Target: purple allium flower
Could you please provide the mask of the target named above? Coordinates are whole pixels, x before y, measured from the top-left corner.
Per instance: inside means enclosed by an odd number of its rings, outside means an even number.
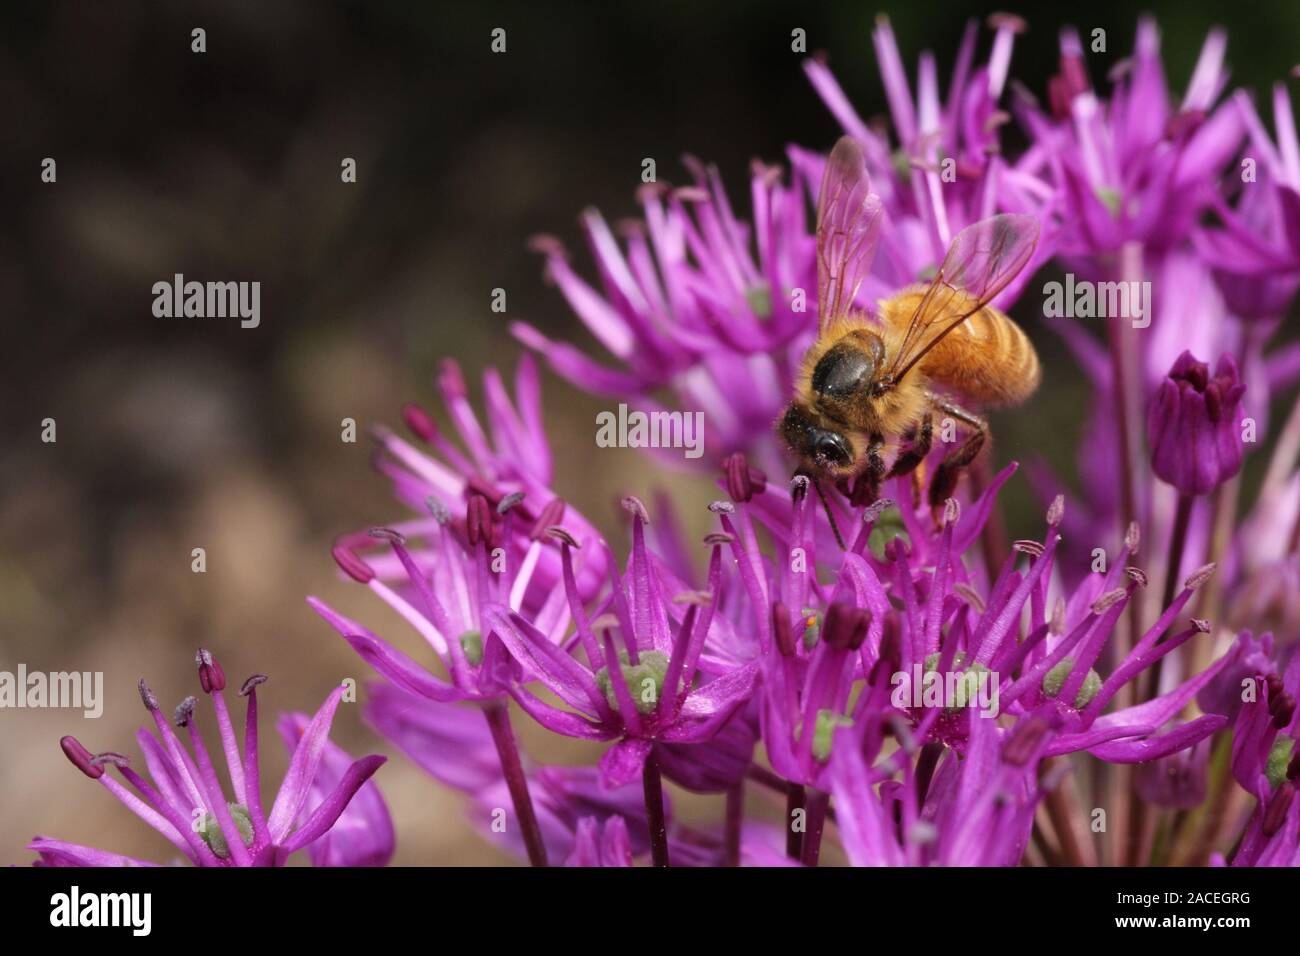
[[[1232,746],[1232,775],[1257,803],[1231,861],[1234,866],[1300,866],[1300,802],[1294,798],[1300,774],[1300,753],[1295,746],[1300,733],[1300,716],[1295,701],[1300,691],[1300,656],[1295,656],[1283,677],[1274,671],[1256,676],[1257,696],[1243,703],[1237,715]]]
[[[114,752],[92,754],[75,737],[65,736],[60,743],[67,758],[88,777],[95,780],[176,847],[193,864],[203,866],[279,866],[295,851],[306,848],[316,865],[379,865],[392,854],[392,827],[377,788],[366,782],[387,759],[376,754],[354,761],[327,740],[330,725],[345,688],[336,688],[312,718],[294,714],[287,719],[294,743],[290,765],[269,813],[263,813],[258,748],[256,687],[267,679],[259,674],[247,679],[239,693],[248,699],[242,755],[224,698],[225,675],[213,655],[202,649],[196,655],[201,687],[212,699],[234,800],[225,793],[198,728],[196,697],[187,697],[174,711],[172,722],[189,733],[190,749],[186,749],[161,710],[157,699],[142,678],[139,693],[157,728],[157,737],[144,727],[136,733],[151,780],[133,770],[126,755]],[[44,865],[102,866],[152,864],[95,849],[39,836],[29,844]],[[122,777],[125,785],[108,773],[110,766]]]
[[[836,730],[831,775],[840,835],[853,866],[951,865],[960,866],[1016,866],[1030,838],[1035,808],[1053,780],[1039,781],[1038,769],[1052,730],[1050,717],[1034,716],[1003,732],[993,720],[975,720],[965,757],[932,747],[913,758],[918,749],[912,737],[904,732],[900,751],[872,766],[867,756],[879,753],[880,728],[865,727],[863,733],[846,726]],[[903,774],[901,782],[893,779],[901,762]]]
[[[558,240],[546,236],[534,244],[546,257],[546,271],[595,338],[620,366],[613,369],[591,360],[570,344],[549,341],[531,325],[517,321],[511,329],[519,340],[542,355],[559,375],[583,390],[628,401],[647,413],[660,408],[654,392],[670,387],[680,408],[704,411],[711,459],[769,437],[771,422],[786,399],[802,346],[792,342],[813,321],[815,280],[814,247],[801,183],[783,184],[779,170],[755,163],[751,184],[753,224],[742,223],[733,212],[717,171],[687,160],[695,183],[674,190],[662,184],[647,186],[639,193],[645,219],[625,227],[623,248],[599,212],[588,210],[582,220],[599,275],[599,291],[576,274]],[[744,393],[744,404],[733,398]]]
[[[1223,61],[1227,36],[1219,29],[1209,32],[1185,92],[1177,106],[1166,84],[1158,30],[1154,22],[1143,18],[1138,25],[1134,53],[1122,71],[1115,71],[1110,99],[1099,98],[1088,82],[1082,41],[1072,28],[1061,33],[1061,75],[1050,86],[1051,106],[1047,113],[1027,95],[1020,95],[1013,110],[1034,141],[1016,168],[1049,181],[1062,197],[1060,252],[1067,257],[1118,251],[1125,243],[1136,241],[1158,250],[1169,249],[1188,236],[1202,211],[1212,204],[1219,177],[1238,150],[1245,130],[1239,109],[1216,104],[1227,82]]]
[[[489,728],[473,710],[463,705],[431,701],[382,681],[371,685],[365,719],[435,780],[472,797],[468,815],[486,840],[503,840],[510,854],[523,857],[528,849],[518,828],[506,827],[504,834],[493,827],[497,811],[509,797],[508,788]],[[549,859],[569,861],[578,846],[580,827],[601,829],[617,819],[634,857],[647,853],[651,842],[640,787],[604,788],[597,769],[585,767],[540,767],[524,761],[531,791],[535,796],[538,822]],[[671,807],[665,798],[665,819],[672,821]]]
[[[584,866],[627,866],[648,850],[654,864],[818,863],[823,835],[836,835],[854,864],[1007,865],[1043,861],[1143,861],[1161,808],[1207,809],[1182,816],[1156,855],[1200,863],[1228,844],[1227,825],[1246,817],[1243,789],[1256,804],[1232,863],[1291,861],[1298,843],[1294,761],[1296,665],[1285,657],[1300,628],[1286,582],[1300,580],[1300,404],[1282,431],[1258,501],[1239,509],[1243,393],[1248,380],[1261,434],[1270,397],[1300,378],[1300,347],[1271,343],[1298,282],[1300,153],[1285,92],[1275,91],[1276,146],[1243,93],[1226,96],[1225,35],[1211,31],[1183,96],[1167,90],[1154,22],[1139,22],[1134,55],[1112,72],[1109,95],[1094,93],[1077,32],[1061,34],[1061,68],[1042,107],[1009,77],[1018,19],[994,17],[987,59],[977,61],[978,28],[969,24],[944,91],[934,55],[921,55],[914,94],[887,19],[872,34],[893,129],[863,123],[820,57],[804,65],[816,91],[864,153],[883,212],[878,254],[858,292],[859,308],[928,276],[958,229],[997,212],[1029,213],[1044,223],[1036,258],[996,302],[1005,309],[1049,256],[1087,281],[1150,281],[1158,291],[1138,335],[1112,315],[1104,343],[1071,318],[1054,321],[1095,391],[1080,450],[1080,494],[1066,513],[1058,482],[1039,467],[1034,481],[1051,501],[1044,533],[1004,546],[994,520],[1015,464],[928,513],[919,505],[942,448],[913,477],[887,481],[890,498],[872,503],[857,482],[768,481],[790,465],[771,430],[814,331],[814,247],[807,207],[821,180],[824,157],[791,145],[788,173],[755,163],[747,224],[733,212],[717,172],[688,159],[693,185],[641,189],[642,221],[613,228],[595,211],[583,215],[595,280],[582,279],[555,238],[538,238],[548,274],[609,359],[594,359],[519,322],[513,334],[576,387],[644,409],[703,410],[710,435],[706,464],[722,470],[707,570],[700,578],[663,497],[653,529],[635,497],[627,565],[553,491],[534,366],[521,364],[513,400],[494,372],[485,377],[488,429],[473,415],[459,370],[445,364],[438,380],[460,447],[413,405],[403,415],[425,450],[381,430],[381,466],[404,501],[433,515],[338,541],[338,564],[406,618],[435,652],[439,673],[317,601],[312,603],[384,677],[366,712],[371,723],[439,781],[469,793],[472,822],[515,854]],[[553,733],[610,743],[597,767],[539,767],[517,751],[507,715],[510,698]],[[1127,842],[1070,833],[1071,769],[1092,758],[1093,785],[1121,783]],[[660,775],[693,791],[725,795],[718,827],[674,822]],[[806,828],[765,829],[744,813],[751,783],[771,791]],[[1004,97],[1030,139],[1018,156],[1003,153]],[[489,828],[509,796],[524,825]],[[1191,354],[1224,355],[1213,377]],[[1254,158],[1260,175],[1240,178],[1233,162]],[[1155,545],[1138,566],[1138,530]],[[1259,698],[1241,700],[1241,682],[1259,686]],[[1149,436],[1133,430],[1149,410]],[[1138,764],[1128,778],[1109,765]]]
[[[1172,485],[1183,495],[1201,495],[1209,492],[1239,471],[1243,457],[1241,398],[1247,387],[1240,381],[1236,361],[1227,353],[1220,358],[1212,378],[1206,365],[1185,350],[1175,363],[1157,392],[1148,414],[1148,437],[1153,450],[1153,470],[1160,479]]]
[[[920,56],[916,97],[912,93],[889,19],[881,15],[872,36],[897,144],[893,151],[886,135],[864,124],[821,57],[810,58],[803,65],[816,91],[846,133],[861,144],[874,189],[882,201],[891,226],[881,238],[881,252],[860,298],[868,303],[933,274],[954,236],[964,227],[1002,211],[1029,213],[1046,218],[1058,201],[1050,186],[1034,173],[1008,164],[1001,155],[999,130],[1011,117],[998,106],[1005,90],[1015,36],[1026,28],[1023,21],[1012,15],[996,15],[990,19],[994,35],[987,63],[975,65],[978,24],[969,20],[955,62],[946,97],[940,91],[935,57],[928,51]],[[1006,308],[1051,253],[1054,242],[1050,234],[1038,246],[1029,264],[998,298],[999,305]],[[821,180],[822,158],[791,148],[792,157],[812,187]]]
[[[1273,110],[1278,143],[1272,143],[1246,91],[1236,92],[1233,105],[1240,110],[1250,137],[1240,176],[1229,181],[1237,191],[1235,207],[1224,195],[1214,194],[1214,207],[1223,225],[1218,229],[1201,229],[1192,235],[1198,254],[1215,269],[1215,277],[1233,314],[1244,320],[1274,320],[1283,315],[1300,283],[1300,152],[1290,100],[1284,85],[1278,83],[1273,89]]]
[[[314,866],[385,866],[391,860],[395,847],[395,837],[391,817],[381,792],[373,780],[368,780],[356,791],[347,807],[328,832],[306,847]],[[305,826],[316,809],[344,779],[353,760],[341,747],[326,739],[316,775],[309,788],[309,796],[299,816],[299,826]],[[294,753],[311,725],[311,718],[304,713],[295,712],[282,715],[277,722],[277,728],[290,754]]]
[[[592,621],[582,612],[575,592],[569,592],[585,664],[562,649],[516,612],[498,605],[486,614],[512,655],[573,711],[556,708],[523,687],[511,688],[516,701],[544,727],[565,735],[597,740],[619,740],[601,759],[602,780],[612,788],[638,778],[656,745],[700,743],[714,738],[752,691],[757,674],[756,665],[747,664],[693,687],[706,636],[715,614],[721,574],[721,547],[715,543],[709,573],[711,592],[666,596],[656,558],[645,545],[647,514],[640,501],[629,497],[624,503],[633,516],[633,546],[625,576],[615,578],[606,611]],[[573,556],[570,541],[560,540],[566,566]]]

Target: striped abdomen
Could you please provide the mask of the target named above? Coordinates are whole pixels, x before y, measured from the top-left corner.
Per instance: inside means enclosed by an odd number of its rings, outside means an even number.
[[[1019,404],[1036,390],[1041,378],[1041,369],[1035,350],[1025,333],[1007,316],[991,306],[985,306],[942,339],[920,362],[919,368],[934,384],[958,394],[981,406],[992,407]],[[881,316],[895,348],[922,298],[924,289],[906,291],[882,303]]]

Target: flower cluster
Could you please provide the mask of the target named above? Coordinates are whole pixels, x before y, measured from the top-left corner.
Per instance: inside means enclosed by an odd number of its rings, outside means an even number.
[[[277,726],[292,757],[289,768],[268,813],[262,800],[259,752],[257,688],[268,679],[259,673],[246,679],[238,693],[247,700],[242,752],[225,699],[226,678],[223,669],[207,649],[199,649],[196,658],[201,689],[211,699],[231,787],[227,795],[200,732],[196,697],[188,696],[173,710],[170,723],[156,696],[142,678],[139,683],[140,696],[157,732],[141,727],[136,736],[149,776],[148,780],[133,769],[127,755],[113,751],[91,753],[76,737],[64,736],[60,745],[72,765],[101,785],[173,845],[185,860],[196,866],[281,866],[296,851],[306,849],[314,866],[384,865],[394,850],[393,828],[384,800],[370,778],[387,759],[376,754],[355,760],[327,738],[345,688],[335,688],[314,716],[286,713]],[[39,836],[29,844],[46,866],[148,866],[154,864],[107,851]],[[189,737],[188,751],[176,730]]]
[[[1084,283],[1152,285],[1094,334],[1074,318],[1049,318],[1092,388],[1075,493],[1041,460],[1025,469],[1046,523],[1008,543],[1000,519],[1018,464],[995,472],[971,445],[971,479],[952,487],[945,439],[914,433],[878,483],[825,480],[793,462],[773,429],[818,331],[819,244],[812,217],[828,158],[791,145],[788,168],[753,164],[748,222],[735,212],[717,170],[689,160],[690,185],[647,184],[638,195],[643,219],[616,231],[594,210],[581,217],[597,278],[585,279],[556,237],[536,238],[547,274],[608,357],[601,361],[522,322],[512,329],[525,348],[512,391],[489,369],[480,418],[454,361],[439,368],[440,416],[409,404],[401,416],[414,441],[379,428],[377,464],[412,517],[340,536],[332,554],[342,572],[404,618],[419,641],[379,634],[314,597],[308,603],[373,670],[366,721],[440,784],[464,792],[471,824],[502,851],[541,865],[818,865],[829,851],[856,865],[986,865],[1122,863],[1300,864],[1296,695],[1300,695],[1300,404],[1279,430],[1258,498],[1243,502],[1242,463],[1269,434],[1269,401],[1300,379],[1300,348],[1275,341],[1300,279],[1300,150],[1285,89],[1274,91],[1272,135],[1244,92],[1226,93],[1226,36],[1212,31],[1181,96],[1167,87],[1156,24],[1140,21],[1133,54],[1099,91],[1075,31],[1060,34],[1060,67],[1040,99],[1012,79],[1011,57],[1024,23],[999,15],[983,61],[977,24],[966,30],[945,91],[934,55],[921,55],[914,94],[888,20],[873,33],[891,129],[864,123],[821,56],[804,64],[812,86],[861,153],[878,218],[852,304],[877,322],[876,301],[934,276],[963,230],[1003,212],[1038,226],[1026,264],[978,304],[1023,309],[1039,267],[1061,268]],[[254,680],[246,685],[252,730],[240,757],[221,695],[220,668],[202,651],[199,672],[216,710],[236,800],[225,800],[195,727],[192,698],[176,714],[193,739],[191,759],[141,685],[161,735],[140,737],[156,790],[115,754],[92,755],[69,737],[64,752],[200,865],[275,862],[304,846],[318,863],[381,863],[392,831],[369,777],[380,758],[351,762],[325,739],[338,691],[315,718],[285,717],[294,765],[268,818],[258,798]],[[609,542],[554,487],[534,353],[570,385],[646,409],[703,411],[709,440],[699,466],[719,487],[702,552],[691,548],[671,509],[624,497],[626,539]],[[548,765],[519,746],[514,710],[552,735],[584,742],[591,766]],[[673,786],[717,801],[716,824],[687,825],[674,816]],[[114,862],[108,855],[42,839],[33,844],[46,862]],[[1091,828],[1080,793],[1082,768],[1114,825]],[[139,796],[107,776],[113,766]]]

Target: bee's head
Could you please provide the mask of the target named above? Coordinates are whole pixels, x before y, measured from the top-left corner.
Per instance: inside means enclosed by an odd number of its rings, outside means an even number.
[[[852,437],[832,427],[826,427],[821,417],[797,401],[789,405],[780,422],[778,429],[782,438],[793,453],[806,465],[818,473],[836,476],[846,476],[852,473],[857,456]]]

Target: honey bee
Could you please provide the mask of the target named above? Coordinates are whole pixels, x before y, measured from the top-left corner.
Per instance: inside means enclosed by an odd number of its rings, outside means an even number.
[[[937,511],[952,494],[962,471],[974,461],[990,435],[986,420],[959,404],[966,401],[982,409],[1019,404],[1035,392],[1041,377],[1039,361],[1027,335],[1008,317],[989,303],[1028,263],[1038,239],[1038,223],[1030,216],[1000,214],[972,224],[957,234],[931,281],[909,287],[880,302],[874,320],[853,304],[872,261],[881,228],[882,206],[872,191],[861,148],[850,137],[839,140],[826,163],[818,204],[817,243],[819,325],[817,337],[802,361],[793,399],[778,422],[778,432],[821,494],[820,477],[833,481],[857,503],[874,501],[883,479],[914,472],[918,496],[922,475],[918,469],[931,449],[935,415],[959,422],[966,437],[944,456],[930,481],[929,504]]]

